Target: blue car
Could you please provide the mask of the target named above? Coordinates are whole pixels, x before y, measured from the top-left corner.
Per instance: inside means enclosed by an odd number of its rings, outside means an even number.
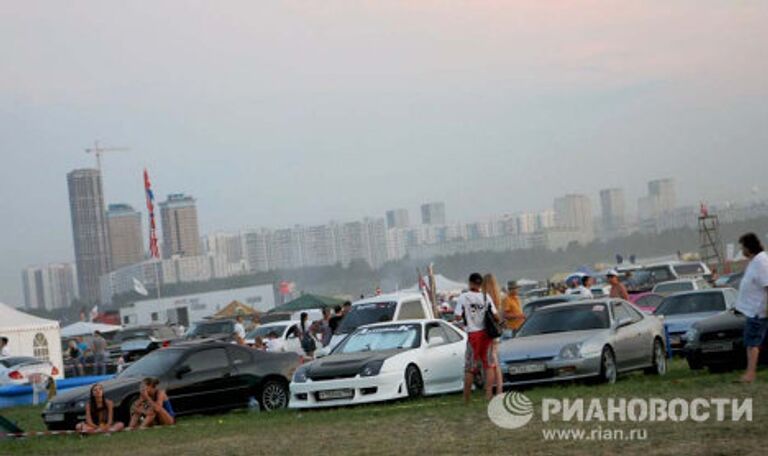
[[[724,289],[711,289],[683,292],[674,294],[665,298],[653,314],[664,318],[665,327],[669,336],[669,345],[673,353],[678,354],[684,349],[686,342],[686,334],[693,324],[733,307],[737,297],[737,291],[728,287]]]

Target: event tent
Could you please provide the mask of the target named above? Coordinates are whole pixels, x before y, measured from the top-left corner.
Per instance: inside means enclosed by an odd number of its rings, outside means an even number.
[[[467,288],[467,284],[458,282],[451,280],[440,274],[435,274],[435,280],[436,288],[438,293],[457,293]],[[405,291],[418,291],[419,289],[418,283]],[[424,276],[424,280],[428,285],[428,277]]]
[[[88,336],[93,335],[96,330],[102,333],[108,333],[115,332],[121,329],[121,326],[98,323],[80,321],[67,326],[61,329],[61,337],[65,339],[80,336]]]
[[[253,308],[242,303],[236,300],[234,300],[229,304],[218,312],[212,317],[215,319],[220,319],[231,318],[240,315],[246,316],[253,315],[257,313]]]
[[[8,348],[13,356],[29,356],[50,361],[62,373],[64,373],[59,324],[57,321],[37,317],[20,311],[0,302],[0,335],[9,339]]]

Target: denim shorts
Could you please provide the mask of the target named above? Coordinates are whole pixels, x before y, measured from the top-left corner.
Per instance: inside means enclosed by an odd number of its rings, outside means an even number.
[[[761,318],[754,317],[750,318],[747,318],[744,329],[744,347],[760,347],[762,346],[768,332],[768,318]]]

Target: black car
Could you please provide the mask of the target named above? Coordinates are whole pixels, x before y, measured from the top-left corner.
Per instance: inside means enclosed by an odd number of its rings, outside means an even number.
[[[111,353],[110,358],[118,358],[122,357],[124,367],[132,363],[137,361],[149,353],[163,347],[167,347],[178,339],[176,332],[172,327],[165,325],[151,325],[128,328],[121,331],[113,338],[109,348]]]
[[[687,340],[684,351],[690,368],[696,370],[707,367],[711,370],[719,371],[744,368],[746,364],[746,353],[743,341],[743,333],[746,317],[732,310],[729,310],[694,323],[686,335]],[[760,354],[760,364],[768,364],[768,347],[764,346]]]
[[[141,380],[147,377],[157,377],[160,381],[160,387],[166,390],[177,416],[248,407],[252,398],[256,399],[264,411],[287,407],[289,398],[289,382],[295,369],[301,364],[300,357],[294,353],[269,353],[231,344],[211,342],[207,343],[182,344],[154,351],[126,369],[114,379],[103,382],[105,396],[115,403],[115,421],[129,422],[131,405],[138,399]],[[72,430],[78,422],[84,420],[86,403],[89,397],[90,385],[62,392],[48,403],[42,414],[46,426],[51,430]]]
[[[216,320],[202,321],[194,323],[187,332],[184,337],[185,340],[210,339],[226,342],[232,341],[235,330],[235,320],[224,319],[222,320]]]

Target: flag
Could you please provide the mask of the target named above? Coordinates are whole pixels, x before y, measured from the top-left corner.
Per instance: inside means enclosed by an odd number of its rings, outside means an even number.
[[[144,168],[144,182],[146,197],[146,203],[149,216],[149,251],[152,258],[160,258],[156,229],[156,223],[154,209],[154,195],[151,187],[151,183],[149,178],[148,171]]]
[[[143,296],[147,296],[148,295],[148,291],[147,290],[141,281],[134,277],[133,280],[133,286],[135,291],[139,294]]]

